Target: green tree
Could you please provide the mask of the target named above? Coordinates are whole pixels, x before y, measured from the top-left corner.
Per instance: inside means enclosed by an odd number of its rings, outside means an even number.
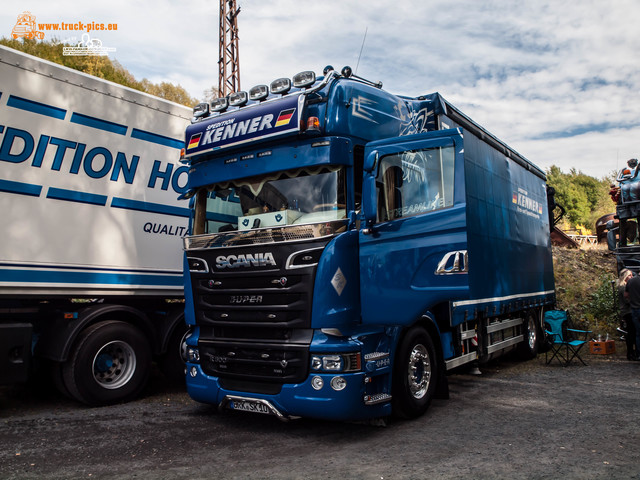
[[[608,194],[612,179],[607,177],[599,179],[589,176],[573,168],[567,173],[562,172],[560,168],[554,165],[547,170],[547,183],[555,188],[556,194],[556,202],[564,207],[566,211],[565,220],[568,228],[576,228],[579,224],[591,230],[594,230],[597,219],[604,215],[615,211],[615,207]]]
[[[67,56],[62,54],[65,44],[56,39],[48,41],[40,41],[33,39],[8,39],[4,37],[0,39],[0,44],[23,52],[91,75],[171,101],[191,107],[198,103],[197,99],[190,96],[183,87],[166,82],[155,84],[146,79],[139,81],[125,68],[116,60],[112,60],[106,56]]]

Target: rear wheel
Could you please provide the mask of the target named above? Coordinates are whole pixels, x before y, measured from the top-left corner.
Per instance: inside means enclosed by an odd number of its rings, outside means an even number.
[[[524,337],[524,341],[518,345],[518,354],[521,359],[526,360],[535,358],[538,352],[540,341],[540,336],[536,319],[537,316],[535,310],[528,310],[525,315],[524,321],[522,325],[522,333]]]
[[[134,326],[120,321],[105,321],[88,327],[80,334],[75,344],[70,359],[62,366],[62,378],[69,393],[78,400],[89,405],[105,405],[130,400],[137,396],[146,385],[149,375],[151,363],[151,350],[149,344],[141,331]]]
[[[401,340],[397,351],[393,374],[393,410],[395,415],[404,418],[414,418],[423,414],[428,408],[434,396],[438,379],[438,368],[434,345],[427,331],[421,327],[412,327]]]

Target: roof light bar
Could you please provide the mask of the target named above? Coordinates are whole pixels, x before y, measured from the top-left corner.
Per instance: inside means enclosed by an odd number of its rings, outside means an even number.
[[[261,101],[267,98],[269,94],[269,88],[265,85],[257,85],[249,90],[249,99],[253,101]]]
[[[284,95],[290,91],[292,84],[290,78],[280,78],[275,80],[271,83],[270,88],[271,92],[275,94],[280,94]]]
[[[314,84],[316,79],[315,72],[311,71],[306,71],[296,74],[293,78],[293,86],[297,88],[305,88],[310,86]]]
[[[210,112],[209,105],[208,103],[198,103],[193,109],[193,116],[198,119],[203,117],[207,117],[208,116]]]
[[[236,92],[229,95],[229,105],[231,106],[235,106],[240,107],[245,105],[248,101],[248,95],[246,91],[238,91],[240,92]]]
[[[229,105],[228,98],[226,97],[220,97],[222,98],[218,98],[211,101],[211,111],[214,112],[221,112],[227,109]]]

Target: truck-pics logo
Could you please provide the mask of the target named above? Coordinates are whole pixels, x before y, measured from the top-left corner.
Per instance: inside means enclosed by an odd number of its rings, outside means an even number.
[[[82,35],[82,40],[75,46],[63,46],[63,55],[68,56],[106,56],[110,52],[115,52],[116,48],[104,47],[101,40],[97,38],[91,38],[87,32]]]
[[[11,35],[13,39],[23,38],[34,39],[44,39],[44,32],[38,30],[35,22],[36,18],[34,14],[33,16],[28,10],[17,16],[17,21],[12,30]]]
[[[216,266],[220,269],[228,268],[249,267],[253,266],[256,267],[263,267],[273,265],[275,267],[276,263],[273,255],[270,251],[265,253],[246,254],[223,256],[218,256],[216,259]]]
[[[51,23],[36,23],[36,16],[29,11],[25,11],[17,15],[17,21],[11,32],[11,37],[14,39],[22,38],[43,40],[45,35],[45,31],[64,32],[84,32],[79,43],[76,37],[69,39],[63,40],[63,44],[72,43],[72,45],[63,46],[63,55],[68,56],[106,56],[110,52],[116,52],[115,48],[107,47],[103,46],[102,41],[97,38],[91,38],[88,32],[103,31],[116,31],[118,26],[114,23],[102,23],[93,21],[89,22],[78,21],[69,23],[65,22]]]

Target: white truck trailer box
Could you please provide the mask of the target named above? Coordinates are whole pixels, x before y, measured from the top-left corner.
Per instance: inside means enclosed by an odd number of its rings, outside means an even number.
[[[0,294],[33,296],[127,294],[179,295],[182,290],[181,237],[186,231],[188,216],[187,202],[176,200],[186,185],[187,168],[177,163],[191,109],[5,48],[0,48],[0,65],[0,217],[4,232],[0,248]]]
[[[184,334],[181,315],[182,277],[181,237],[185,234],[189,215],[187,200],[177,200],[186,187],[187,168],[178,163],[184,132],[192,113],[189,108],[0,46],[0,223],[3,233],[0,245],[0,333],[0,354],[10,361],[0,364],[0,380],[7,382],[26,379],[31,358],[53,364],[54,378],[64,392],[88,404],[109,403],[133,397],[144,385],[152,356],[165,354],[171,339]],[[89,381],[91,388],[80,386]]]

